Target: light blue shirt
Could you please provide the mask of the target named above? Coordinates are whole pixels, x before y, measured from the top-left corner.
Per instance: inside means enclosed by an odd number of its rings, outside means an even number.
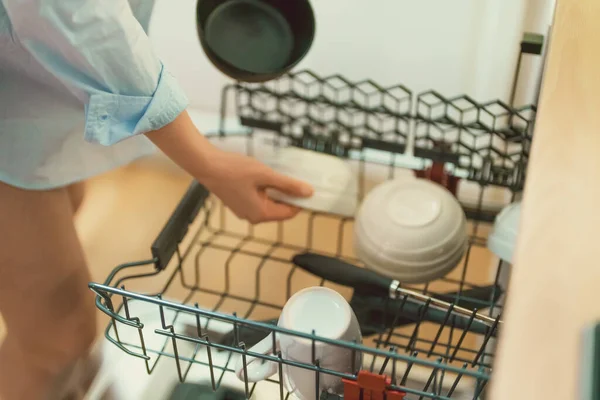
[[[82,180],[129,162],[155,150],[143,133],[160,128],[171,122],[187,107],[188,101],[183,91],[154,52],[146,32],[155,0],[0,0],[0,180],[22,188],[39,189],[58,187]]]

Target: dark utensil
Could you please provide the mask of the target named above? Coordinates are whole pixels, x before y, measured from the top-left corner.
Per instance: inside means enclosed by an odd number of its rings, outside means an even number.
[[[393,298],[398,297],[396,290],[398,282],[390,278],[385,277],[375,272],[359,267],[336,258],[313,253],[307,252],[292,257],[294,264],[311,273],[332,282],[354,288],[358,293]],[[456,305],[469,309],[482,308],[482,304],[489,303],[494,288],[497,296],[503,292],[499,286],[484,286],[465,290],[460,295],[459,301]],[[441,294],[432,294],[431,296],[451,304],[459,297],[457,292]],[[468,298],[476,300],[475,302],[467,302]]]
[[[174,388],[168,399],[169,400],[195,400],[199,399],[206,400],[242,400],[246,399],[245,393],[238,389],[228,388],[223,385],[219,386],[214,392],[211,385],[200,384],[184,382],[185,383],[178,383]]]
[[[407,301],[403,304],[402,299],[387,299],[380,296],[372,296],[360,294],[355,292],[350,300],[350,304],[358,319],[362,335],[367,336],[380,333],[392,328],[413,324],[419,320],[422,304]],[[494,302],[500,296],[501,292],[497,287],[492,285],[463,291],[455,305],[471,309],[477,308],[482,302],[489,301],[494,292]],[[252,347],[268,335],[270,331],[240,326],[238,330],[238,342],[244,342],[247,348]],[[445,312],[435,309],[428,309],[420,319],[442,324],[446,316]],[[219,343],[223,345],[237,345],[233,329],[221,337]],[[488,326],[474,320],[469,328],[471,332],[486,334]],[[435,298],[447,301],[452,301],[458,297],[458,292],[450,292],[431,295]],[[467,327],[469,318],[458,316],[454,320],[454,327],[462,329]],[[266,324],[277,325],[278,318],[259,321]],[[448,321],[448,326],[453,321]]]
[[[235,331],[233,330],[223,335],[219,341],[220,344],[230,346],[237,346],[238,342],[243,342],[248,349],[259,342],[272,332],[271,331],[243,326],[238,327],[238,335],[237,342],[236,344]],[[271,325],[276,326],[278,322],[278,318],[272,319],[259,321],[259,322]]]
[[[414,291],[400,288],[400,282],[383,276],[375,272],[361,268],[336,258],[313,253],[307,252],[294,256],[292,260],[294,264],[315,275],[335,283],[354,288],[356,293],[387,298],[396,299],[406,296],[410,298],[410,303],[418,306],[429,301],[430,303],[427,313],[437,311],[435,318],[441,323],[450,304],[454,299],[443,300],[438,298],[434,298]],[[454,304],[453,312],[467,318],[471,318],[472,310],[479,307],[467,308]],[[474,320],[490,327],[499,324],[492,318],[478,314],[474,316]],[[494,287],[495,292],[501,293],[500,287]]]
[[[254,82],[262,82],[277,78],[292,68],[306,55],[312,44],[315,32],[315,18],[309,0],[198,0],[196,12],[198,34],[202,48],[213,65],[226,75],[239,81]]]
[[[422,321],[427,321],[442,324],[475,333],[486,335],[490,329],[488,325],[476,320],[470,322],[470,317],[462,315],[452,315],[447,318],[447,311],[429,307],[423,312],[424,305],[401,299],[388,299],[377,296],[362,295],[355,292],[351,300],[350,304],[360,322],[361,330],[364,336],[382,333],[392,328],[413,324]],[[484,295],[486,299],[490,298],[494,289],[493,285],[475,289]],[[464,299],[457,301],[457,306],[466,308],[474,302],[470,299]],[[457,293],[448,293],[447,297],[454,297]],[[491,334],[494,338],[497,333],[497,328]],[[468,295],[466,290],[461,295]],[[483,290],[487,288],[487,293]]]
[[[292,260],[294,264],[315,275],[335,283],[345,286],[354,288],[358,292],[365,294],[377,295],[386,297],[395,296],[394,292],[392,291],[394,280],[383,276],[375,272],[362,268],[356,266],[336,258],[309,252],[305,252],[294,256]]]

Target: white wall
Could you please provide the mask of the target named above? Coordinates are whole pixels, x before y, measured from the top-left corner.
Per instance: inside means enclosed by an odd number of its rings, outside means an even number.
[[[548,7],[543,4],[533,6],[524,0],[312,0],[317,20],[317,32],[312,49],[298,68],[309,68],[320,74],[340,73],[351,79],[371,78],[385,85],[403,83],[416,92],[433,89],[450,96],[466,93],[480,100],[508,99],[519,45],[526,15],[530,17],[535,7]],[[202,52],[195,32],[195,0],[157,0],[151,28],[151,36],[160,55],[183,84],[194,106],[205,111],[216,111],[219,103],[220,91],[227,79],[212,67]],[[553,0],[535,0],[540,3]]]

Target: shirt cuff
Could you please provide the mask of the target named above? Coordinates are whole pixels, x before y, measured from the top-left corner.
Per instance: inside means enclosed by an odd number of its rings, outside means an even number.
[[[86,117],[85,132],[85,139],[89,142],[108,146],[119,142],[132,136],[141,134],[161,128],[173,121],[177,116],[187,108],[189,102],[185,94],[174,77],[163,66],[161,71],[156,90],[152,96],[134,96],[106,93],[96,93],[92,94],[85,108]]]

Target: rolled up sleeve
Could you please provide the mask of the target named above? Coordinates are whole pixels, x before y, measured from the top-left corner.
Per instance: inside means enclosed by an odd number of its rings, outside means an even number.
[[[188,101],[182,89],[154,52],[150,41],[140,23],[135,19],[127,0],[0,0],[4,4],[17,39],[43,67],[62,82],[84,105],[86,119],[85,140],[104,145],[111,145],[132,136],[158,129],[173,121],[188,106]]]

